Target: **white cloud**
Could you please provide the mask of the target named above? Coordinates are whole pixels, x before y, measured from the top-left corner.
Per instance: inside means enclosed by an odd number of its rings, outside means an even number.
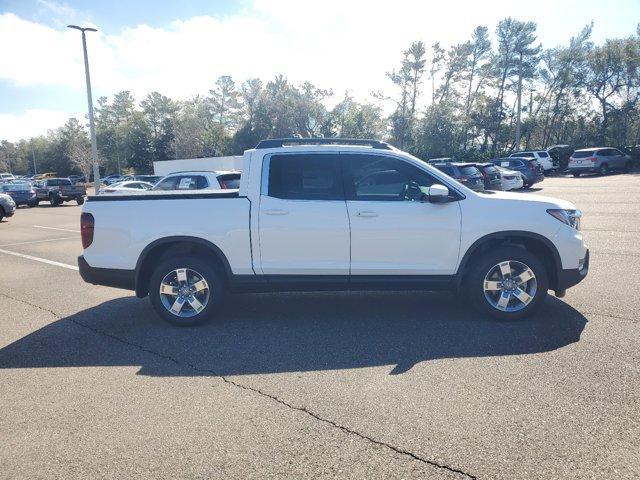
[[[495,0],[489,9],[485,3],[472,0],[451,0],[445,4],[418,0],[400,0],[392,3],[360,0],[325,0],[315,8],[297,0],[253,0],[252,4],[235,14],[222,17],[204,16],[176,20],[162,28],[139,24],[114,33],[101,31],[87,34],[95,98],[124,89],[131,90],[139,99],[149,92],[156,90],[173,97],[186,98],[196,94],[206,94],[218,76],[228,74],[240,81],[252,77],[268,80],[280,72],[296,83],[309,79],[322,88],[332,88],[339,97],[347,88],[362,100],[373,90],[392,88],[384,73],[398,65],[402,51],[414,40],[423,40],[428,46],[437,41],[445,46],[467,40],[475,25],[487,25],[492,31],[499,19],[508,15],[539,22],[539,38],[549,47],[565,41],[594,17],[604,16],[598,1],[589,7],[579,0],[539,0],[534,9],[527,3]],[[18,85],[41,86],[65,86],[84,96],[84,73],[79,33],[62,27],[56,29],[6,13],[0,15],[0,43],[3,47],[0,77]],[[58,17],[84,18],[65,4],[50,0],[38,0]],[[627,33],[608,31],[608,35],[622,35]],[[636,25],[630,20],[630,33]]]
[[[19,114],[14,114],[0,113],[0,132],[2,132],[2,138],[11,141],[17,141],[24,138],[28,138],[42,134],[49,130],[62,126],[68,120],[69,116],[74,116],[82,121],[82,114],[68,114],[70,112],[33,109],[29,109]]]

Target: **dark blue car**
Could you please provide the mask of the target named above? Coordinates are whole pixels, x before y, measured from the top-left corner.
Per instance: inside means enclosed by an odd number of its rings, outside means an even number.
[[[513,156],[508,158],[504,158],[492,159],[491,162],[499,166],[520,172],[524,178],[524,187],[530,187],[535,184],[544,180],[544,172],[543,168],[535,159],[522,157],[514,158]]]
[[[30,207],[36,206],[36,193],[30,183],[6,183],[0,185],[0,193],[5,193],[12,197],[17,207],[21,205],[27,205]]]

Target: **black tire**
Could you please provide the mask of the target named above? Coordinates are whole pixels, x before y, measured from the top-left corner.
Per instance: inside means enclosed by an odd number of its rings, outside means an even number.
[[[85,201],[84,197],[77,197],[76,200],[77,205],[83,205]]]
[[[2,221],[5,215],[5,212],[3,207],[0,207],[0,222]]]
[[[576,178],[579,177],[581,174],[581,172],[573,172],[572,176]]]
[[[608,164],[604,163],[600,166],[598,172],[601,176],[605,176],[606,175],[609,173],[609,169]]]
[[[483,314],[502,320],[516,320],[529,316],[537,310],[547,296],[548,284],[548,274],[542,262],[534,255],[523,248],[504,246],[480,255],[478,260],[471,266],[465,278],[465,290],[476,310]],[[516,263],[512,265],[522,264],[530,268],[535,276],[535,293],[531,290],[533,298],[519,310],[513,311],[502,310],[491,304],[485,293],[485,278],[497,265],[508,260]],[[511,301],[517,307],[521,302],[514,297]],[[526,285],[532,288],[534,284],[531,279]],[[494,293],[499,296],[499,292]]]
[[[624,173],[631,173],[632,169],[633,169],[633,165],[631,161],[628,161],[625,165],[624,169]]]
[[[198,325],[210,320],[226,295],[226,290],[222,275],[216,270],[209,259],[191,255],[184,255],[168,259],[160,263],[152,273],[149,283],[149,297],[154,310],[166,321],[174,326],[187,327]],[[189,317],[182,317],[170,312],[163,302],[160,292],[160,286],[164,278],[176,269],[190,269],[198,274],[206,281],[209,291],[208,300],[200,312]],[[193,310],[186,301],[183,308]],[[165,297],[168,299],[173,297]]]

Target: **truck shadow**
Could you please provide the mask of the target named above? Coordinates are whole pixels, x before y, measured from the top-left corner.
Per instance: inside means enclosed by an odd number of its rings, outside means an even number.
[[[237,375],[346,369],[390,365],[390,374],[404,373],[417,363],[437,359],[532,354],[554,350],[578,341],[587,321],[583,315],[560,300],[550,297],[535,316],[526,320],[508,323],[483,318],[460,305],[461,301],[443,293],[406,292],[402,293],[321,293],[261,294],[234,296],[219,312],[218,320],[202,327],[182,329],[169,326],[156,317],[149,303],[132,297],[114,299],[54,322],[0,349],[0,368],[24,368],[138,366],[140,375],[175,376]]]

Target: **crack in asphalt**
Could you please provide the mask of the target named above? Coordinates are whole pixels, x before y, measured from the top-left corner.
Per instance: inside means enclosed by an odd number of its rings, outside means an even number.
[[[316,420],[340,430],[348,434],[353,435],[372,444],[386,448],[398,454],[406,456],[412,459],[439,469],[463,476],[468,479],[477,480],[477,476],[468,473],[460,469],[432,460],[423,457],[410,451],[371,437],[329,419],[325,418],[303,406],[296,406],[276,396],[263,391],[258,388],[242,384],[217,373],[211,369],[203,368],[189,362],[182,361],[170,355],[159,352],[113,334],[96,328],[72,318],[64,318],[54,311],[27,301],[0,292],[0,296],[14,300],[46,312],[52,315],[59,320],[66,320],[76,325],[86,329],[98,335],[103,336],[141,351],[173,363],[181,367],[186,367],[192,370],[213,375],[227,384],[262,396],[288,408],[306,414]]]

